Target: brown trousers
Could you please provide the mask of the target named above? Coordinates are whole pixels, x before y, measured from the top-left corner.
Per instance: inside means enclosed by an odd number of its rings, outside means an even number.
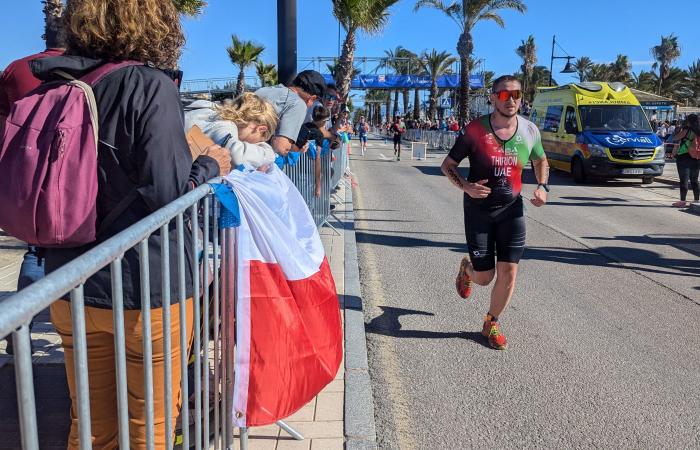
[[[85,314],[92,442],[94,449],[118,449],[118,421],[113,314],[112,310],[86,307]],[[128,310],[124,313],[130,445],[132,449],[146,449],[146,429],[142,323],[140,310]],[[151,309],[154,412],[154,438],[155,448],[165,448],[165,389],[162,308]],[[71,413],[72,420],[68,449],[80,449],[76,407],[77,403],[70,301],[57,301],[51,305],[51,319],[62,340],[65,356],[65,365],[72,404]],[[172,412],[173,431],[181,407],[180,324],[179,304],[171,305],[171,322]],[[191,298],[186,301],[187,308],[186,327],[190,347],[193,333],[193,303]]]

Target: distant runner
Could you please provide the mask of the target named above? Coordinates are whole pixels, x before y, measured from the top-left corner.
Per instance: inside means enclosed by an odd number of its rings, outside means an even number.
[[[365,154],[367,143],[367,136],[369,128],[364,116],[361,116],[358,124],[357,125],[357,131],[361,145],[361,155],[364,156]]]
[[[520,82],[515,77],[506,75],[495,79],[490,99],[496,110],[492,114],[483,116],[469,123],[442,164],[442,171],[454,185],[464,192],[465,231],[469,255],[462,260],[456,282],[459,295],[464,298],[470,297],[472,282],[486,287],[496,277],[491,293],[490,308],[484,320],[482,332],[492,348],[502,350],[506,348],[507,342],[500,329],[498,320],[509,304],[515,285],[519,261],[523,253],[526,233],[521,188],[522,184],[521,177],[523,167],[532,159],[538,185],[530,202],[538,207],[546,203],[549,190],[547,183],[549,167],[542,145],[539,131],[533,123],[517,115],[522,95]],[[465,158],[469,159],[469,174],[467,180],[458,172],[458,165]]]
[[[396,116],[393,123],[390,126],[389,130],[393,135],[394,155],[397,161],[400,161],[401,143],[402,134],[405,132],[405,125],[401,121],[400,117]]]

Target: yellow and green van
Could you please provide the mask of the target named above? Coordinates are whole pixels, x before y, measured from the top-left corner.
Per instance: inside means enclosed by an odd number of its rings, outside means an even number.
[[[662,175],[665,163],[663,143],[654,132],[639,102],[630,90],[623,83],[586,82],[574,83],[552,88],[539,88],[534,100],[530,118],[541,131],[542,141],[550,166],[571,173],[577,183],[583,183],[592,179],[627,178],[641,178],[644,183],[652,183],[653,177]]]

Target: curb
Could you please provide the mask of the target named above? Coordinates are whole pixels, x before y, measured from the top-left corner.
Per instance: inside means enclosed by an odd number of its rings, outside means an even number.
[[[343,297],[345,328],[345,375],[344,430],[346,450],[376,450],[376,431],[374,417],[374,403],[368,366],[364,316],[359,277],[359,271],[354,223],[354,211],[352,195],[352,189],[348,188],[345,191],[344,243],[344,293]]]

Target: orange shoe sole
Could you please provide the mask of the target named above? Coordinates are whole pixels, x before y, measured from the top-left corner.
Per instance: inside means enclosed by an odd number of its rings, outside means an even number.
[[[467,269],[471,265],[470,261],[468,257],[464,257],[460,263],[460,267],[456,281],[456,289],[460,297],[467,299],[471,295],[472,287],[472,282],[468,274]]]

